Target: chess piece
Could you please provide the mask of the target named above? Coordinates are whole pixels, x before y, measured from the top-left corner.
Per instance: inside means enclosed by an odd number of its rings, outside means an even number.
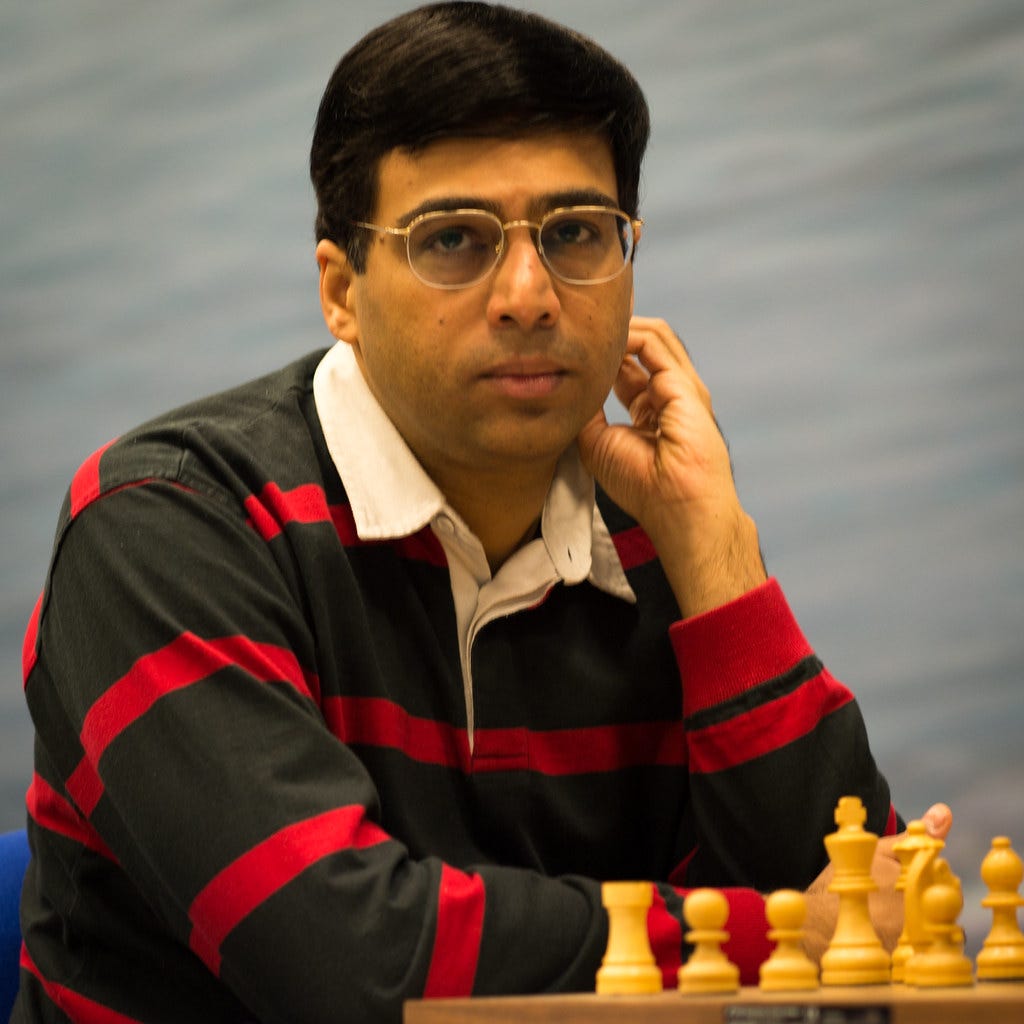
[[[803,893],[793,890],[781,890],[771,894],[766,901],[766,916],[769,924],[768,939],[776,943],[775,949],[766,961],[761,965],[759,975],[759,988],[766,991],[790,991],[818,989],[818,966],[807,956],[802,947],[803,927],[807,912],[806,898]]]
[[[685,899],[683,909],[684,916],[691,929],[685,936],[686,941],[694,945],[694,950],[687,962],[678,970],[678,990],[685,994],[734,992],[739,990],[739,969],[728,960],[721,946],[728,938],[728,932],[724,930],[728,915],[728,901],[722,892],[714,889],[696,889]]]
[[[945,846],[944,840],[928,835],[923,823],[919,829],[916,823],[911,823],[913,830],[908,826],[908,836],[897,845],[908,844],[911,848],[904,883],[904,926],[897,952],[899,956],[901,980],[908,985],[914,985],[913,967],[916,957],[927,951],[932,942],[932,936],[928,928],[923,907],[924,894],[936,880],[936,870],[940,860],[939,854]],[[908,854],[896,852],[898,857]]]
[[[891,957],[882,944],[873,926],[868,906],[868,894],[878,888],[870,873],[878,836],[863,830],[867,812],[858,797],[842,797],[836,809],[835,818],[838,830],[825,838],[825,845],[835,873],[828,889],[839,896],[839,910],[835,931],[821,961],[821,984],[829,986],[879,984],[888,984],[891,976]]]
[[[648,882],[605,882],[602,886],[602,901],[608,913],[609,928],[607,950],[596,977],[596,992],[601,995],[638,994],[656,993],[663,989],[662,975],[653,955],[647,929],[647,914],[653,900],[652,885]]]
[[[906,971],[909,982],[918,987],[961,987],[973,985],[973,964],[963,952],[963,934],[956,922],[964,903],[960,882],[951,870],[947,861],[940,858],[935,863],[934,874],[935,880],[923,893],[921,908],[926,927],[931,936],[930,946],[923,952],[917,953],[907,962]]]
[[[918,819],[909,822],[904,836],[894,844],[893,850],[900,865],[900,873],[895,886],[896,891],[904,893],[904,919],[902,931],[892,955],[892,982],[897,983],[905,981],[905,965],[915,952],[924,950],[929,940],[918,912],[907,910],[908,899],[916,899],[907,893],[911,865],[918,851],[925,850],[932,851],[931,856],[935,856],[945,843],[929,835],[924,822]],[[926,875],[926,881],[930,884],[931,874]],[[917,950],[913,945],[917,938]]]
[[[1024,862],[1012,848],[1008,837],[996,837],[981,866],[981,877],[988,889],[988,895],[981,900],[982,906],[992,910],[993,918],[992,927],[977,958],[977,976],[979,980],[1024,980],[1024,936],[1018,922],[1017,909],[1024,901],[1018,892],[1024,873]]]

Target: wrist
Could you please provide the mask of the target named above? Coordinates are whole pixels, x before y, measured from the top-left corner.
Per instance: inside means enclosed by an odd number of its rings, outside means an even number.
[[[751,517],[740,508],[727,532],[719,529],[717,539],[704,539],[713,536],[711,529],[702,534],[699,543],[694,543],[679,532],[663,531],[662,538],[652,538],[683,619],[690,619],[723,606],[764,584],[768,577],[760,550],[756,525]]]

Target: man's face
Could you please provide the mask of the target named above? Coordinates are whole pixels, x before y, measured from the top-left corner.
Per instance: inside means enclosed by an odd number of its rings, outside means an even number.
[[[632,303],[632,268],[604,284],[583,286],[563,283],[548,272],[536,249],[533,231],[511,227],[501,261],[487,278],[461,290],[439,290],[420,281],[409,268],[403,237],[371,234],[365,274],[339,273],[343,286],[327,287],[345,309],[341,321],[333,322],[325,298],[325,313],[334,332],[350,343],[371,390],[429,473],[441,484],[492,471],[549,470],[606,399],[624,355]],[[410,214],[457,201],[460,207],[492,209],[504,220],[538,220],[551,209],[581,201],[573,194],[600,194],[611,207],[619,204],[611,148],[603,138],[588,133],[570,132],[511,139],[457,139],[440,141],[415,154],[394,150],[380,161],[378,202],[371,221],[388,227],[408,224]],[[346,268],[338,249],[322,242],[318,254],[323,268],[327,251]]]

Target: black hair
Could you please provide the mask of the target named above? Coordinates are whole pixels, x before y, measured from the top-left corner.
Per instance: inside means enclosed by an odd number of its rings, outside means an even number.
[[[310,157],[310,172],[317,199],[316,238],[329,238],[345,249],[356,272],[365,269],[365,233],[352,227],[352,221],[370,220],[377,198],[377,175],[380,159],[395,148],[414,152],[440,139],[459,137],[508,137],[563,129],[603,132],[612,148],[621,208],[632,217],[638,213],[640,169],[650,130],[648,106],[640,87],[628,69],[590,39],[538,15],[498,5],[476,2],[443,2],[420,7],[375,28],[342,57],[329,80],[318,111]]]

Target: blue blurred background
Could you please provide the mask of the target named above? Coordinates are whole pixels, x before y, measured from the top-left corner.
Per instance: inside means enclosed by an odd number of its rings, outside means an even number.
[[[638,258],[638,312],[667,317],[687,340],[731,444],[741,494],[760,527],[765,553],[816,649],[861,698],[877,752],[903,814],[914,817],[936,798],[951,803],[958,819],[948,853],[968,892],[963,922],[975,947],[987,926],[977,869],[993,835],[1008,834],[1024,850],[1024,10],[1021,0],[775,0],[771,4],[730,0],[539,0],[522,4],[592,34],[634,69],[649,94],[655,126],[643,191],[644,239]],[[0,7],[0,829],[19,826],[31,767],[31,727],[20,693],[20,637],[41,585],[61,496],[74,468],[93,449],[140,420],[187,399],[239,382],[330,341],[319,315],[306,158],[318,97],[337,59],[366,29],[410,4],[308,0],[48,0]]]

